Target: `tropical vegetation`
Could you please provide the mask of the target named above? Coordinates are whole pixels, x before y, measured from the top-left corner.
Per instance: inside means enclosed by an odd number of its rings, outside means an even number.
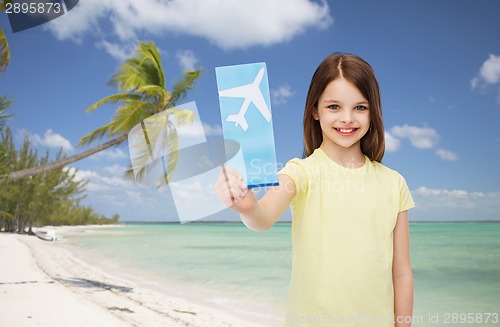
[[[10,62],[10,51],[6,36],[2,28],[0,26],[0,73],[4,71],[6,69]],[[1,0],[0,5],[0,12],[6,11],[5,10],[5,2]]]
[[[194,113],[188,110],[176,109],[175,105],[186,97],[188,91],[194,87],[194,82],[201,74],[201,69],[184,72],[181,78],[173,84],[172,90],[168,91],[160,54],[153,42],[138,42],[136,55],[125,61],[109,83],[120,91],[97,102],[86,109],[90,112],[107,104],[119,104],[111,121],[84,136],[79,142],[79,146],[88,145],[103,139],[107,141],[75,155],[66,158],[60,150],[52,161],[48,151],[42,156],[32,147],[29,137],[25,137],[22,145],[18,150],[15,145],[12,132],[6,124],[7,120],[11,115],[6,113],[11,101],[0,96],[0,231],[31,233],[34,226],[41,225],[62,225],[117,223],[120,215],[116,214],[109,218],[99,214],[89,206],[83,206],[79,203],[85,196],[85,182],[76,177],[77,171],[67,165],[124,142],[128,138],[128,134],[135,126],[141,126],[148,144],[137,152],[139,157],[152,150],[148,137],[162,137],[160,144],[174,153],[177,148],[177,127],[193,122]],[[2,30],[0,32],[0,65],[5,68],[10,59],[10,52]],[[175,168],[176,160],[175,156],[171,156],[162,162],[166,170],[171,171]],[[154,121],[153,128],[146,129],[144,120]]]
[[[60,167],[41,174],[13,181],[6,178],[0,178],[0,231],[23,233],[33,233],[32,227],[47,225],[66,225],[118,223],[119,215],[115,214],[110,218],[100,215],[91,207],[79,205],[84,196],[86,182],[75,178],[77,170]],[[4,176],[11,170],[17,170],[45,164],[49,159],[50,155],[48,151],[41,157],[32,147],[29,138],[25,136],[23,144],[20,149],[16,149],[13,139],[12,130],[7,126],[0,131],[0,175]],[[63,157],[60,150],[56,155],[56,159]]]
[[[159,118],[161,129],[167,132],[169,150],[174,153],[177,145],[177,138],[176,127],[193,122],[194,113],[187,110],[177,110],[173,109],[177,103],[185,98],[188,91],[194,88],[194,82],[201,74],[201,69],[185,71],[180,79],[173,84],[172,90],[168,92],[166,79],[159,50],[153,42],[139,42],[135,55],[122,63],[118,71],[111,79],[109,84],[118,89],[118,93],[105,97],[87,108],[88,113],[107,104],[119,104],[111,121],[84,136],[79,142],[79,146],[88,145],[103,139],[107,141],[75,155],[43,165],[10,173],[9,178],[13,180],[45,172],[53,168],[61,167],[122,143],[128,138],[128,134],[134,126],[141,124],[145,132],[144,120],[161,112],[165,113]],[[167,170],[171,171],[175,168],[176,157],[168,158]]]
[[[48,151],[42,156],[31,146],[29,137],[25,137],[22,146],[17,150],[12,132],[7,125],[7,119],[13,115],[6,112],[12,101],[0,96],[0,231],[24,233],[33,233],[33,226],[54,225],[107,224],[119,222],[119,214],[113,214],[111,219],[99,214],[89,206],[83,206],[79,203],[84,196],[86,182],[76,178],[77,170],[62,167],[40,174],[13,181],[7,178],[10,171],[46,164],[50,156]],[[60,150],[55,159],[62,159],[62,154]]]

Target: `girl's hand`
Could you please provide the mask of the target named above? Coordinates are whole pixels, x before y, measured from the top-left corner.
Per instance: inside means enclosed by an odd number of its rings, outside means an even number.
[[[215,185],[215,192],[220,201],[227,206],[243,214],[251,212],[257,203],[256,198],[252,190],[248,189],[247,185],[243,184],[243,179],[241,175],[231,168],[223,165],[219,173],[218,179]]]

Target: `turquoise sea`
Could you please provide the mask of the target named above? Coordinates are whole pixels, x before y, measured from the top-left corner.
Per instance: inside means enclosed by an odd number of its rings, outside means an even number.
[[[128,224],[123,226],[103,228],[91,228],[66,236],[66,244],[83,249],[82,256],[101,267],[133,278],[155,288],[174,288],[173,284],[188,287],[204,301],[226,306],[228,310],[245,311],[238,300],[254,304],[253,310],[257,309],[262,315],[277,316],[278,322],[283,314],[291,268],[291,224],[279,223],[266,232],[253,232],[240,223],[192,223],[188,224]],[[500,326],[500,222],[450,222],[444,223],[410,223],[411,255],[415,283],[414,326]]]

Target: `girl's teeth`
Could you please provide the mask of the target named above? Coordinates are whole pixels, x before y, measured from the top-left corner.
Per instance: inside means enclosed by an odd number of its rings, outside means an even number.
[[[354,131],[354,129],[340,129],[339,128],[340,132],[345,133],[350,133]]]

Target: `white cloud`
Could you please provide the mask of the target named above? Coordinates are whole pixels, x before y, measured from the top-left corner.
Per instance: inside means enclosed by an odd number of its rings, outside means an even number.
[[[285,86],[280,86],[279,88],[271,90],[272,104],[277,105],[281,105],[286,103],[288,99],[288,98],[292,97],[294,93],[288,85],[283,85]]]
[[[189,35],[207,39],[224,49],[241,48],[258,45],[269,45],[287,41],[311,28],[325,29],[333,23],[328,3],[324,0],[320,2],[309,0],[279,0],[269,1],[265,0],[241,1],[222,0],[218,1],[192,0],[143,0],[139,1],[127,0],[88,0],[80,2],[78,6],[65,15],[48,23],[48,29],[59,39],[71,39],[80,43],[86,34],[91,33],[100,37],[112,35],[122,40],[131,40],[137,38],[138,33],[143,32],[159,35],[170,33]]]
[[[95,44],[97,48],[101,48],[103,49],[114,58],[119,61],[123,61],[129,58],[134,55],[134,49],[131,45],[130,43],[124,44],[112,43],[105,40],[101,40],[101,41],[95,43]]]
[[[386,131],[385,134],[385,150],[388,152],[394,152],[398,150],[401,142],[396,138]]]
[[[444,196],[452,198],[459,198],[461,199],[466,198],[470,195],[467,191],[458,189],[451,190],[443,189],[432,189],[424,187],[419,187],[419,188],[413,191],[412,193],[417,195],[426,196]]]
[[[114,165],[103,168],[102,173],[90,170],[79,170],[76,172],[75,179],[77,181],[83,180],[88,182],[86,187],[87,191],[97,193],[110,191],[115,193],[119,190],[123,191],[136,189],[140,186],[122,177],[125,168],[118,165]],[[71,167],[67,168],[72,172],[74,172],[76,168]],[[106,174],[112,174],[110,176]]]
[[[471,89],[473,90],[479,87],[480,82],[480,78],[477,76],[475,77],[471,80]]]
[[[434,129],[427,127],[421,127],[411,126],[406,124],[402,126],[396,126],[392,127],[391,132],[393,136],[401,138],[408,138],[413,146],[419,149],[427,149],[432,148],[436,145],[439,138],[438,133]]]
[[[100,213],[108,215],[118,212],[124,221],[162,221],[171,220],[178,221],[178,213],[192,211],[200,214],[199,218],[210,212],[216,212],[225,208],[215,196],[213,187],[214,177],[209,175],[206,179],[192,179],[170,184],[170,187],[157,188],[137,184],[122,177],[117,174],[123,167],[113,165],[104,168],[100,167],[95,170],[79,170],[76,174],[75,180],[87,180],[86,192],[87,196],[81,203],[85,205],[90,205]],[[179,202],[174,202],[172,197],[174,188],[178,197]],[[208,164],[208,158],[201,158],[200,164]],[[230,216],[224,215],[224,217],[237,220],[238,216]],[[66,169],[75,172],[75,167],[67,167]],[[184,217],[183,222],[190,220]]]
[[[479,89],[484,91],[488,89],[489,87],[500,84],[500,55],[490,54],[488,59],[483,63],[478,74],[471,80],[471,90]],[[499,87],[496,99],[500,105],[500,89]]]
[[[74,180],[77,181],[89,181],[86,185],[86,190],[90,192],[98,192],[112,190],[109,186],[98,182],[100,178],[100,176],[97,172],[88,170],[78,170],[75,175]],[[65,167],[65,169],[69,169],[71,173],[74,173],[76,169],[73,167]]]
[[[187,125],[177,127],[178,138],[197,138],[197,140],[202,141],[205,136],[211,136],[222,135],[222,127],[219,125],[213,125],[213,126],[203,122],[201,125],[197,122]]]
[[[448,161],[456,161],[459,159],[457,154],[454,153],[448,150],[442,149],[441,148],[436,150],[435,154],[443,160]]]
[[[87,170],[81,170],[75,171],[77,170],[73,167],[69,167],[70,172],[73,173],[76,171],[75,178],[74,178],[76,181],[87,180],[93,177],[97,177],[98,175],[96,172]]]
[[[144,201],[141,193],[136,191],[128,190],[127,189],[126,193],[128,197],[134,204],[138,204],[140,205],[144,204]]]
[[[207,195],[203,192],[203,186],[198,179],[193,179],[189,181],[184,181],[177,183],[173,186],[176,190],[176,195],[178,195],[179,199],[185,202],[194,203],[201,200],[202,201],[207,199]]]
[[[109,149],[102,151],[99,152],[95,154],[90,157],[92,160],[101,161],[101,160],[108,161],[113,161],[127,158],[128,156],[120,149],[117,148],[113,149]]]
[[[31,137],[34,145],[40,145],[44,146],[48,148],[57,148],[57,149],[61,148],[65,151],[73,151],[74,149],[69,140],[58,134],[54,132],[49,128],[45,133],[43,137],[42,137],[37,134],[33,134]]]
[[[116,164],[115,165],[104,167],[103,170],[108,173],[114,176],[123,176],[124,172],[128,169],[126,167]]]
[[[192,51],[188,50],[185,50],[181,51],[177,51],[176,56],[182,69],[185,71],[194,70],[197,68],[195,67],[198,62],[198,60]]]
[[[169,188],[158,189],[154,187],[148,187],[123,178],[123,171],[125,168],[118,165],[114,165],[94,170],[77,170],[75,180],[84,180],[88,182],[86,185],[86,198],[82,200],[82,204],[86,205],[90,205],[100,213],[108,215],[118,212],[123,220],[135,221],[140,220],[158,220],[162,221],[176,219],[176,210],[170,195]],[[75,173],[76,168],[68,166],[65,169]]]
[[[222,135],[222,127],[219,125],[218,124],[214,125],[213,126],[206,123],[201,123],[203,124],[203,128],[206,136],[215,136]]]
[[[426,211],[439,212],[446,212],[447,217],[451,213],[455,216],[450,218],[462,220],[464,219],[471,220],[480,219],[484,217],[487,219],[499,219],[498,213],[500,208],[500,192],[471,192],[460,189],[433,189],[422,186],[411,192],[415,200],[417,209]],[[440,220],[438,215],[436,219]]]
[[[414,147],[418,149],[432,149],[436,148],[439,139],[439,135],[435,129],[427,127],[418,127],[405,124],[401,126],[396,125],[391,128],[391,132],[385,132],[386,144],[386,151],[390,152],[394,152],[398,150],[401,144],[401,139],[407,138]],[[456,161],[459,159],[458,155],[451,151],[441,148],[437,148],[435,152],[436,156],[445,161]]]
[[[197,119],[194,123],[176,127],[177,134],[179,139],[183,139],[186,140],[190,138],[194,138],[196,142],[203,141],[205,137],[205,134],[204,129],[202,125]]]
[[[471,82],[472,87],[473,89],[477,87],[482,83],[490,85],[500,83],[500,55],[498,56],[490,54],[488,59],[485,61],[480,69],[479,73]]]
[[[99,176],[99,181],[113,188],[118,187],[124,187],[137,186],[132,182],[130,181],[125,179],[124,177],[118,176],[106,177],[108,176]]]

